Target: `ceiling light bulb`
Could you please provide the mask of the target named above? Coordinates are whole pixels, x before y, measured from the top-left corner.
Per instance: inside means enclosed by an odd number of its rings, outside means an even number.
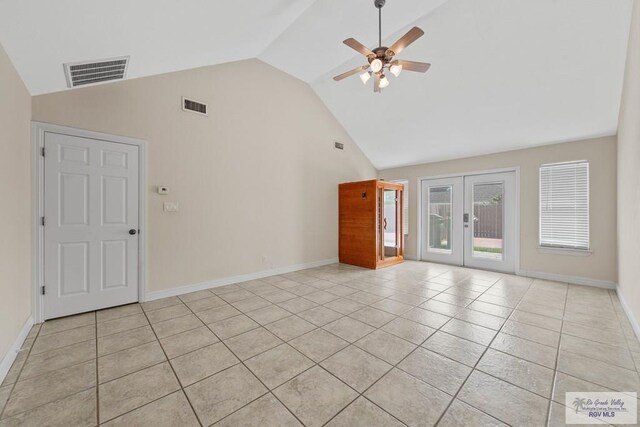
[[[381,60],[376,58],[376,59],[373,60],[370,65],[373,72],[376,73],[380,72],[382,70],[383,66],[383,64]]]
[[[386,88],[389,84],[390,83],[386,76],[384,75],[383,74],[380,80],[379,87],[382,88]]]
[[[363,84],[366,84],[371,77],[369,72],[365,72],[360,75],[360,79],[362,80]]]
[[[395,64],[390,67],[390,72],[396,77],[398,77],[402,71],[403,67],[399,64]]]

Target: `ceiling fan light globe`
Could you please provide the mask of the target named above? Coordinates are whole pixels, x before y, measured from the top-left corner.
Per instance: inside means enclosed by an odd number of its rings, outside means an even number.
[[[383,64],[381,60],[376,58],[376,59],[373,60],[370,65],[373,72],[376,73],[380,72],[382,70],[383,66]]]
[[[365,72],[361,74],[360,73],[360,78],[365,86],[371,77],[370,73],[369,72]]]
[[[399,76],[401,73],[403,68],[402,65],[398,64],[391,65],[390,70],[390,71],[395,77],[399,77]]]
[[[388,87],[390,83],[386,76],[383,75],[380,80],[380,82],[379,87],[382,89]]]

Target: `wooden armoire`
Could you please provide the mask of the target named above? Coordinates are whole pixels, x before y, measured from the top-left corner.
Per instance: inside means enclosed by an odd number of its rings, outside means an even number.
[[[403,216],[404,190],[404,185],[379,180],[345,183],[339,185],[339,262],[374,269],[403,262],[404,250]]]

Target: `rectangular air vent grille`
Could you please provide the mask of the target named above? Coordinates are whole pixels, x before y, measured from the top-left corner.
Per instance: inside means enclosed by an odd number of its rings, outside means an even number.
[[[129,57],[119,57],[100,61],[70,63],[64,64],[68,87],[72,87],[108,81],[124,79],[127,70]]]
[[[207,104],[197,101],[182,97],[182,110],[187,111],[194,112],[203,115],[207,116]]]

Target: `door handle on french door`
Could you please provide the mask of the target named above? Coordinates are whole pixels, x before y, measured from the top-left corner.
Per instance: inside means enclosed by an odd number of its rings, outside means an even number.
[[[135,235],[137,234],[137,230],[135,229],[130,229],[129,232],[130,235]]]

